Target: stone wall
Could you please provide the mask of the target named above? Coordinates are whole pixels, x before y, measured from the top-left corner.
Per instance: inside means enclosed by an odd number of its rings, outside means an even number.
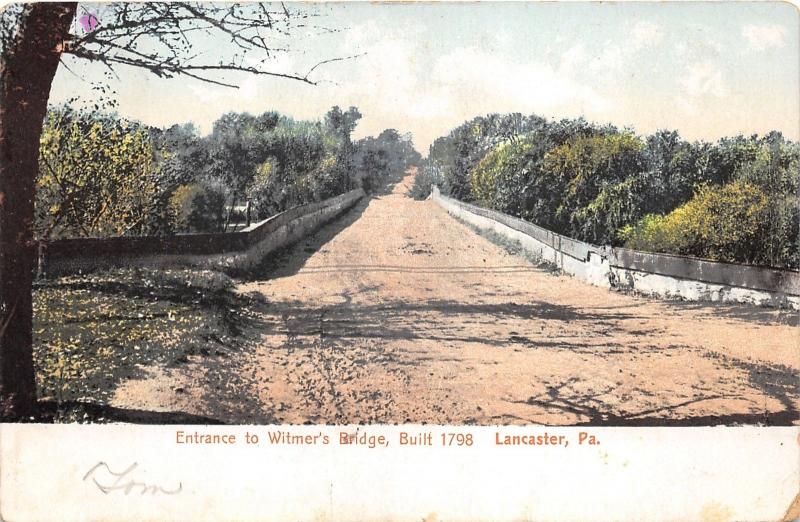
[[[750,303],[758,305],[788,307],[800,310],[800,272],[739,264],[714,262],[690,257],[651,253],[607,246],[591,245],[553,232],[520,219],[442,196],[435,186],[431,198],[454,216],[480,229],[493,231],[511,240],[518,241],[524,249],[537,258],[558,267],[561,271],[598,286],[628,290],[643,294],[666,298]]]
[[[205,268],[215,268],[233,272],[246,270],[261,262],[265,256],[302,238],[355,205],[364,195],[363,190],[357,189],[330,199],[293,208],[257,223],[241,231],[225,233],[187,234],[159,237],[82,238],[58,240],[49,243],[46,248],[44,268],[48,276],[83,272],[114,267],[137,266],[157,267],[172,266],[191,266]]]

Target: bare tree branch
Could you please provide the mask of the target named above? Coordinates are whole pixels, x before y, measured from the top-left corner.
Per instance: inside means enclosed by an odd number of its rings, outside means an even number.
[[[319,25],[309,25],[307,21],[320,15],[312,12],[291,10],[284,4],[250,3],[219,3],[185,2],[155,3],[143,3],[103,4],[97,5],[99,26],[70,41],[66,52],[83,59],[100,62],[113,71],[115,66],[123,65],[145,69],[158,76],[168,78],[182,75],[212,84],[236,88],[235,84],[213,74],[222,72],[243,73],[295,80],[312,85],[319,83],[311,77],[317,69],[325,64],[353,59],[361,55],[331,58],[319,61],[304,73],[270,70],[268,63],[275,53],[288,52],[290,48],[275,38],[292,36],[294,32],[310,27],[321,29]],[[215,54],[222,57],[216,63],[201,59],[210,53],[196,51],[193,33],[204,33],[217,42],[226,40],[230,48],[226,51],[215,48]],[[96,16],[89,12],[84,16]],[[336,33],[337,29],[325,29]]]
[[[315,70],[319,67],[326,64],[335,62],[348,60],[360,57],[366,55],[366,53],[361,53],[361,54],[344,57],[341,57],[324,60],[316,64],[312,67],[308,71],[303,78],[308,78],[313,72]]]

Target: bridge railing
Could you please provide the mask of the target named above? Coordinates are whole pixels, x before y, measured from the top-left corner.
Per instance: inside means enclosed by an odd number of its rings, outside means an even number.
[[[800,308],[800,272],[795,271],[742,264],[717,262],[685,256],[636,251],[624,248],[594,245],[573,239],[520,219],[444,196],[434,186],[431,198],[453,215],[481,229],[490,229],[510,239],[518,241],[529,252],[543,261],[555,264],[562,271],[598,286],[619,288],[659,297],[698,300],[742,302],[764,305]]]
[[[256,264],[265,256],[276,249],[299,239],[351,207],[365,195],[362,189],[357,189],[332,198],[291,208],[239,231],[218,233],[184,234],[160,236],[64,239],[48,242],[44,256],[44,267],[47,273],[52,275],[90,271],[105,268],[124,266],[189,266],[210,267],[234,270],[246,269]]]

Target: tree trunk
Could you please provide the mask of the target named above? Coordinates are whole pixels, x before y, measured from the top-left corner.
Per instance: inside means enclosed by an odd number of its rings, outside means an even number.
[[[235,192],[232,197],[231,205],[228,211],[223,230],[223,232],[227,232],[228,231],[228,227],[230,223],[233,211],[237,201],[238,196]]]
[[[17,33],[0,60],[0,420],[13,420],[35,413],[36,393],[32,348],[32,281],[36,258],[36,246],[33,236],[35,185],[38,169],[39,142],[51,86],[77,7],[77,3],[51,3],[43,2],[24,5]]]

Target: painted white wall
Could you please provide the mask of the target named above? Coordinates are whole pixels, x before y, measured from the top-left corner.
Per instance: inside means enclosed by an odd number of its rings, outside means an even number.
[[[595,286],[631,291],[645,295],[670,299],[745,303],[761,306],[783,307],[800,310],[800,296],[778,291],[759,290],[690,279],[614,266],[608,255],[609,249],[585,244],[588,254],[587,259],[579,259],[556,249],[523,232],[492,219],[468,210],[471,206],[440,195],[438,188],[434,187],[431,198],[451,215],[482,230],[490,230],[510,240],[519,242],[521,246],[535,258],[555,265],[563,272]],[[742,265],[741,271],[755,271],[760,269]]]

